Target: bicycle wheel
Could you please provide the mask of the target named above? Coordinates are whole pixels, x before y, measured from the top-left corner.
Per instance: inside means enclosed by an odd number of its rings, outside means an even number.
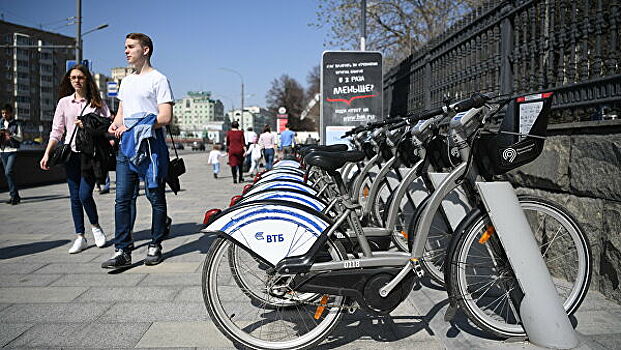
[[[440,285],[444,286],[444,266],[447,248],[448,248],[453,237],[453,231],[442,208],[436,211],[425,243],[425,247],[421,261],[421,265],[425,270],[427,276]],[[405,243],[407,248],[407,241],[408,235],[413,235],[416,231],[416,226],[422,212],[428,203],[424,201],[419,207],[415,209],[415,213],[411,217],[405,237]],[[398,234],[393,232],[393,236],[398,238]]]
[[[484,330],[500,337],[524,336],[525,332],[521,324],[518,312],[519,308],[514,301],[514,294],[521,291],[497,235],[492,235],[490,239],[483,244],[479,243],[479,237],[492,225],[487,213],[476,212],[477,217],[458,239],[450,261],[452,265],[450,271],[452,294],[471,321]],[[565,309],[569,315],[576,311],[584,299],[590,283],[592,258],[589,243],[581,228],[567,212],[554,203],[537,198],[523,197],[520,201],[530,225],[541,248],[541,252],[551,275]]]
[[[385,227],[386,223],[386,216],[393,196],[392,196],[399,184],[399,181],[395,178],[387,177],[386,179],[382,180],[377,191],[377,192],[372,200],[370,213],[374,221],[377,225],[381,227]]]
[[[237,345],[255,349],[304,349],[320,343],[337,325],[342,316],[346,298],[339,296],[323,296],[321,300],[326,309],[322,312],[317,311],[319,304],[297,299],[297,293],[286,286],[292,276],[269,274],[255,264],[247,267],[260,277],[256,280],[263,282],[250,285],[240,286],[231,272],[231,259],[236,259],[239,263],[250,259],[238,259],[240,254],[250,254],[242,249],[231,249],[232,242],[218,237],[213,243],[207,255],[203,269],[202,286],[205,305],[212,320],[221,332]],[[341,260],[345,257],[342,249],[333,242],[328,242],[325,251],[333,260]],[[279,305],[283,299],[288,299],[286,305]],[[249,293],[248,289],[260,288]],[[230,256],[233,250],[237,256]],[[269,302],[259,300],[263,298]]]

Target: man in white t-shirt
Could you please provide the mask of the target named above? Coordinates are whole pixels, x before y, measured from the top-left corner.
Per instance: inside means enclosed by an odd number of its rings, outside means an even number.
[[[155,265],[162,261],[161,243],[170,227],[170,222],[167,216],[167,208],[165,194],[165,170],[168,166],[168,152],[165,142],[164,126],[168,125],[172,119],[173,94],[167,77],[152,67],[150,61],[153,51],[153,43],[147,35],[139,33],[131,33],[126,36],[125,45],[125,53],[128,63],[134,66],[135,72],[122,80],[118,95],[120,101],[118,111],[114,121],[108,130],[121,140],[121,148],[117,154],[115,218],[115,253],[113,257],[102,264],[102,268],[119,268],[131,265],[131,248],[133,244],[131,234],[135,214],[132,201],[135,197],[140,179],[144,179],[146,196],[151,203],[152,213],[151,241],[144,261],[145,265]],[[144,130],[152,131],[155,136],[149,139],[149,158],[144,161],[156,163],[160,168],[149,174],[160,174],[159,178],[144,177],[123,151],[130,142],[134,142],[144,136]],[[138,128],[128,125],[128,118],[134,122],[142,117],[146,120],[153,119],[152,124],[149,124],[138,133]],[[154,155],[157,156],[158,162],[153,161]]]

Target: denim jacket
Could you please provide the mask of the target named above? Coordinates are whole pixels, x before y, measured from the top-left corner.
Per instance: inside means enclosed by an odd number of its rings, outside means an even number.
[[[132,116],[124,118],[124,123],[127,129],[123,134],[121,140],[120,150],[124,155],[128,157],[130,170],[137,172],[140,177],[144,180],[147,188],[155,188],[164,183],[168,171],[169,155],[165,140],[165,136],[162,128],[156,129],[153,127],[156,122],[156,115],[152,113],[143,113],[132,114]]]

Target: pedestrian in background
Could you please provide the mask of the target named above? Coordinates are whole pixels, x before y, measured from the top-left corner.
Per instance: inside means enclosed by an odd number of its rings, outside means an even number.
[[[131,265],[132,229],[134,217],[133,207],[140,179],[144,180],[146,196],[152,206],[151,238],[144,261],[144,265],[155,265],[162,261],[162,248],[161,243],[167,234],[171,221],[167,216],[167,207],[165,195],[165,178],[168,169],[169,155],[165,141],[164,126],[169,124],[172,119],[173,94],[167,77],[152,67],[150,60],[153,53],[153,42],[147,35],[140,33],[131,33],[126,36],[125,45],[125,53],[128,63],[134,66],[135,71],[122,80],[117,97],[120,101],[117,114],[108,131],[121,140],[116,162],[115,243],[115,252],[113,257],[101,264],[103,268],[118,268]]]
[[[61,82],[59,94],[61,97],[57,105],[48,144],[40,163],[41,170],[49,170],[48,162],[51,153],[54,148],[61,140],[63,133],[65,133],[65,144],[69,143],[72,133],[76,127],[83,127],[82,122],[76,117],[90,113],[94,113],[107,118],[111,117],[108,107],[101,98],[96,85],[87,67],[79,64],[72,67],[64,76]],[[95,176],[93,168],[83,170],[81,157],[74,138],[71,143],[71,154],[68,160],[64,165],[67,177],[67,182],[70,194],[71,212],[77,237],[69,250],[70,254],[78,253],[87,248],[87,241],[85,237],[84,213],[85,211],[92,226],[91,230],[97,247],[102,248],[107,244],[105,234],[100,225],[96,205],[92,195],[95,184]]]
[[[220,171],[220,158],[224,157],[226,154],[221,151],[221,146],[218,144],[214,144],[213,147],[208,156],[208,164],[212,165],[213,174],[214,178],[218,178],[218,175]]]
[[[20,147],[22,139],[22,131],[20,123],[14,117],[14,112],[13,107],[9,104],[5,104],[1,109],[2,117],[0,121],[0,156],[9,190],[10,199],[6,201],[7,204],[16,205],[20,203],[21,199],[18,192],[18,188],[14,178],[13,168],[17,157],[17,151]]]
[[[243,172],[242,174],[245,149],[245,143],[244,132],[238,129],[239,125],[238,121],[233,121],[231,124],[231,130],[228,131],[226,137],[226,143],[229,157],[228,161],[231,168],[234,183],[243,182]]]
[[[261,148],[257,142],[259,140],[255,140],[255,143],[250,144],[246,152],[246,157],[251,159],[251,165],[249,169],[248,173],[255,177],[258,172],[259,168],[259,163],[262,157],[262,155]]]
[[[283,157],[293,153],[293,147],[295,143],[295,133],[289,129],[291,125],[287,123],[285,126],[285,130],[281,132],[280,137],[280,150],[283,151]]]
[[[258,137],[256,133],[253,129],[252,127],[248,127],[245,133],[244,132],[244,137],[246,144],[246,149],[248,150],[251,145],[256,143],[258,141]],[[245,156],[244,163],[244,172],[249,172],[249,170],[251,166],[251,158],[249,154]]]
[[[271,133],[271,128],[266,124],[261,135],[260,135],[258,143],[261,148],[262,149],[266,164],[265,166],[266,170],[271,170],[273,166],[274,157],[276,144],[275,135]]]

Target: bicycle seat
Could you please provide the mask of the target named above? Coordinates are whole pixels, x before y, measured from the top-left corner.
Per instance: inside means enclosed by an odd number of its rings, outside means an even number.
[[[301,147],[299,151],[303,158],[304,157],[310,153],[315,151],[334,152],[341,152],[346,151],[348,150],[348,146],[344,144],[337,144],[331,145],[325,146],[327,145],[323,145],[313,144],[315,145],[310,145]]]
[[[326,171],[334,171],[340,168],[345,164],[349,162],[357,162],[361,161],[365,158],[365,154],[360,151],[334,151],[330,152],[324,151],[313,151],[305,156],[304,160],[307,165],[316,166]]]

